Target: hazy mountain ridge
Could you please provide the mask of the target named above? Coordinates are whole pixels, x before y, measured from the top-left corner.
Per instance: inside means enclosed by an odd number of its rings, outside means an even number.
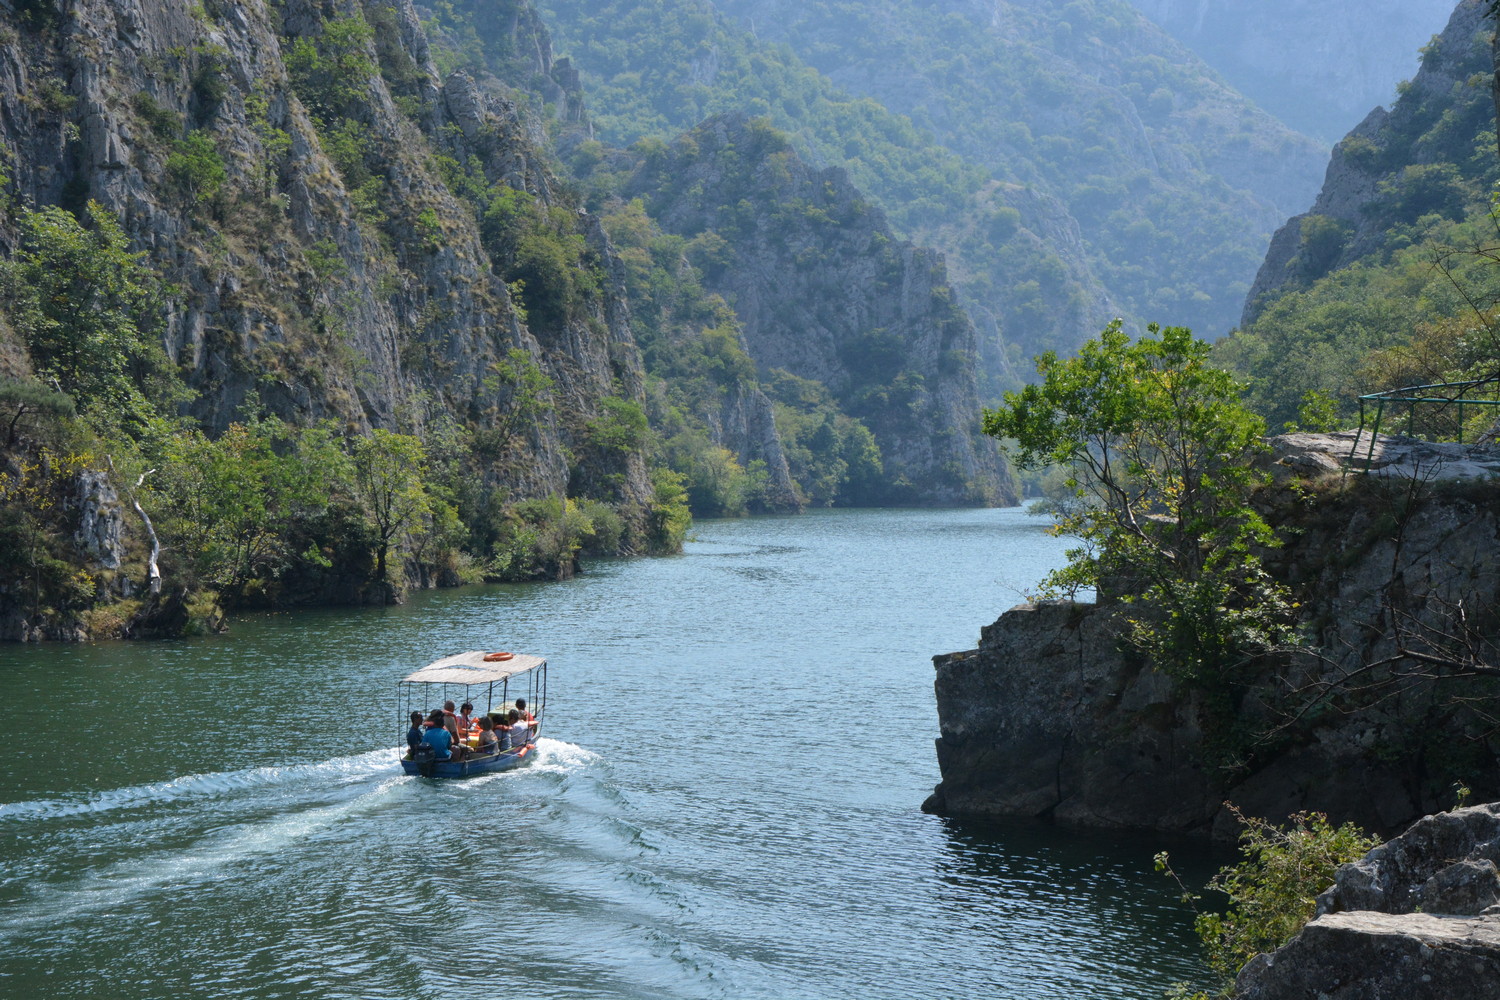
[[[1442,29],[1454,7],[1449,0],[1264,0],[1251,5],[1229,0],[1129,0],[1135,6],[1224,75],[1229,82],[1291,126],[1329,141],[1337,140],[1374,107],[1391,103],[1396,98],[1396,84],[1417,72],[1417,48]]]
[[[693,115],[737,107],[766,110],[815,162],[847,165],[854,179],[886,207],[902,230],[947,251],[961,290],[976,315],[998,317],[1001,335],[1027,353],[1048,346],[1070,349],[1112,312],[1184,323],[1209,333],[1231,327],[1273,225],[1312,197],[1322,153],[1314,142],[1292,134],[1223,86],[1207,68],[1132,9],[1112,2],[1074,4],[1066,21],[1062,5],[1000,5],[794,4],[730,0],[718,3],[657,0],[646,4],[553,4],[547,8],[561,47],[573,55],[596,100],[602,130],[621,143],[670,125],[689,127]],[[805,60],[852,93],[873,95],[928,131],[929,170],[881,174],[891,157],[879,136],[899,128],[872,114],[857,118],[860,102],[804,80]],[[1043,231],[1080,225],[1085,259],[1018,222],[1003,185],[981,209],[968,170],[973,168],[1053,197],[1065,214],[1038,225]],[[989,212],[1006,221],[977,238],[964,219]],[[1057,292],[1034,276],[1049,271]],[[721,22],[727,12],[740,30]]]

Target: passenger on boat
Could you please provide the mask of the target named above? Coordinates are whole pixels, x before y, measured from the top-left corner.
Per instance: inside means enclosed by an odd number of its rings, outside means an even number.
[[[477,723],[479,733],[478,740],[477,753],[481,755],[489,755],[497,752],[499,748],[498,741],[494,732],[493,722],[487,717],[481,717]]]
[[[470,729],[474,726],[475,722],[473,715],[473,704],[466,702],[460,706],[460,713],[457,717],[457,726],[460,737],[466,737]]]
[[[422,735],[422,741],[429,744],[433,747],[436,760],[443,762],[454,758],[454,749],[452,737],[444,724],[445,718],[443,710],[433,710],[428,717],[427,726]]]
[[[442,711],[442,725],[449,731],[450,735],[456,744],[460,738],[460,731],[455,712],[455,704],[450,700],[445,702]]]
[[[527,710],[527,701],[523,698],[518,698],[515,702],[515,707],[521,718],[528,722],[534,722],[535,716]]]
[[[521,716],[519,710],[513,709],[509,712],[509,720],[512,748],[519,749],[527,745],[530,741],[531,736],[529,724]]]
[[[406,738],[409,752],[422,742],[423,728],[423,718],[421,713],[413,710],[410,714],[411,729],[409,728]]]

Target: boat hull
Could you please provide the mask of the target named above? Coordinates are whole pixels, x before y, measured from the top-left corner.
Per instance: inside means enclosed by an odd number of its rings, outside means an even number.
[[[471,757],[462,761],[443,761],[421,762],[403,758],[400,762],[404,773],[408,775],[436,778],[454,778],[472,776],[512,769],[532,758],[536,752],[534,744],[524,748],[481,757]]]

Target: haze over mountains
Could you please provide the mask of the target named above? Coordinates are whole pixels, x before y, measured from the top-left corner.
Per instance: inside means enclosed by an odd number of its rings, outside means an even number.
[[[1336,141],[1374,107],[1395,100],[1397,84],[1416,73],[1419,46],[1443,29],[1454,6],[1449,0],[1259,0],[1130,0],[1136,7],[1220,72],[1231,84],[1292,127],[1331,143]]]
[[[1275,227],[1310,204],[1326,164],[1326,145],[1286,126],[1223,82],[1233,60],[1214,68],[1122,0],[1027,3],[788,2],[781,0],[655,0],[645,3],[545,0],[541,5],[558,47],[580,70],[601,139],[622,146],[649,134],[669,138],[719,110],[763,112],[813,161],[842,166],[907,235],[944,251],[956,285],[981,334],[984,383],[990,394],[1026,375],[1029,355],[1046,348],[1070,349],[1114,315],[1190,326],[1207,337],[1232,329]],[[1363,32],[1403,51],[1408,64],[1442,19],[1423,29],[1419,18],[1396,18]],[[1264,50],[1282,54],[1304,44],[1312,21],[1257,21]],[[1321,70],[1329,80],[1359,77],[1370,56],[1332,44]],[[1256,63],[1267,80],[1285,72],[1281,62]],[[1391,81],[1351,88],[1356,96],[1393,88]],[[1323,134],[1341,134],[1368,109]],[[1259,59],[1262,48],[1250,47],[1241,62]]]

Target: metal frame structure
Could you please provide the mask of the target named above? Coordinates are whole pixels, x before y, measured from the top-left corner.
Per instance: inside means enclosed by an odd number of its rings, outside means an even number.
[[[1491,378],[1410,386],[1359,396],[1360,417],[1359,428],[1350,450],[1349,465],[1354,466],[1364,435],[1370,407],[1373,407],[1373,419],[1364,460],[1364,471],[1368,472],[1373,464],[1375,446],[1385,414],[1387,404],[1406,404],[1407,437],[1414,436],[1417,409],[1419,405],[1438,405],[1444,408],[1456,406],[1457,443],[1463,444],[1464,406],[1500,408],[1500,379]],[[1488,386],[1497,394],[1495,399],[1469,398],[1475,388]],[[1434,394],[1434,390],[1454,390],[1452,395],[1442,396]]]

